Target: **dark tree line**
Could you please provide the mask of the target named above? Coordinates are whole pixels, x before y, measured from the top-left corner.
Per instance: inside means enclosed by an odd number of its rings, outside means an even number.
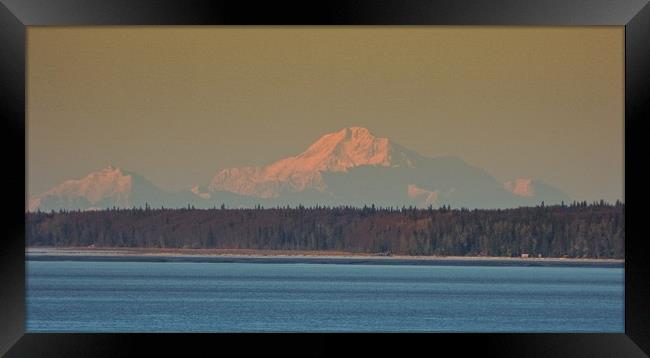
[[[373,206],[361,208],[341,207],[228,209],[224,207],[205,210],[190,207],[183,209],[149,208],[116,209],[97,211],[82,211],[39,212],[26,214],[26,233],[28,246],[80,247],[93,245],[99,247],[193,248],[312,250],[336,250],[354,252],[419,255],[476,256],[519,256],[526,253],[532,256],[559,257],[624,258],[624,203],[608,204],[601,201],[590,204],[583,202],[566,205],[543,206],[496,210],[449,209],[377,208]]]

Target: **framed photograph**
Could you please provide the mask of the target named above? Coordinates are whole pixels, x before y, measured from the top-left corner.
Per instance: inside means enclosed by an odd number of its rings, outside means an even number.
[[[342,349],[369,354],[435,349],[503,356],[644,357],[650,353],[648,247],[640,225],[644,190],[642,125],[648,116],[650,7],[646,2],[514,1],[428,2],[423,1],[278,3],[141,1],[137,2],[3,1],[0,12],[2,106],[6,147],[7,211],[2,253],[1,352],[9,357],[112,356],[150,354],[152,347],[186,356],[188,347],[207,352],[236,349],[305,354],[295,340],[307,345],[309,354],[336,354]]]

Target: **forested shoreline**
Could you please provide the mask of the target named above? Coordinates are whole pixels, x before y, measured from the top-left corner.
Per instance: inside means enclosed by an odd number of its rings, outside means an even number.
[[[489,210],[452,209],[448,207],[437,209],[354,207],[319,207],[232,209],[227,208],[195,209],[191,207],[181,209],[149,208],[114,209],[94,211],[26,212],[26,246],[80,247],[205,248],[279,250],[333,250],[366,253],[412,255],[463,256],[520,256],[525,253],[531,256],[585,258],[624,258],[624,203],[607,204],[601,201],[590,204],[583,202],[566,205],[527,207],[513,209]]]

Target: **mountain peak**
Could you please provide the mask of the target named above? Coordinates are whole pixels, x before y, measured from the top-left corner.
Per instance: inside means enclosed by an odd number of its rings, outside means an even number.
[[[374,137],[367,128],[363,127],[356,126],[352,126],[350,127],[346,127],[340,130],[339,132],[344,132],[346,138],[357,138],[369,136]]]
[[[370,203],[388,206],[397,205],[414,205],[420,207],[443,204],[458,207],[507,207],[525,205],[536,205],[543,201],[547,203],[556,203],[569,200],[565,193],[538,180],[518,178],[504,183],[498,181],[483,170],[468,164],[458,157],[425,157],[385,138],[377,137],[366,128],[358,126],[348,126],[321,136],[301,153],[263,166],[236,167],[219,170],[207,187],[197,186],[183,192],[171,193],[158,188],[145,178],[136,173],[124,170],[112,164],[78,179],[68,180],[40,195],[32,196],[26,204],[28,210],[77,209],[89,210],[94,208],[127,207],[138,205],[184,206],[190,203],[207,206],[217,203],[244,207],[255,204],[282,205],[289,203],[340,205],[364,205]]]
[[[124,173],[122,169],[111,164],[104,168],[90,174],[96,174],[109,175],[113,174],[114,175],[120,175]]]
[[[268,197],[276,197],[283,191],[301,191],[310,188],[320,191],[326,189],[321,176],[321,172],[345,172],[350,168],[367,165],[389,166],[391,155],[391,146],[388,138],[377,138],[366,128],[355,126],[343,128],[338,131],[323,135],[303,152],[295,156],[283,159],[263,167],[248,167],[224,169],[218,173],[208,187],[212,191],[228,191],[249,196]]]
[[[389,140],[386,138],[378,138],[371,134],[368,129],[361,127],[347,127],[336,132],[327,134],[321,137],[304,152],[294,158],[299,159],[303,162],[305,170],[312,171],[316,170],[323,171],[345,171],[352,167],[363,165],[388,165],[389,157]]]
[[[133,184],[132,176],[124,173],[120,168],[109,165],[109,166],[91,173],[80,179],[75,179],[67,180],[42,194],[30,198],[28,205],[29,210],[34,210],[42,205],[44,199],[53,197],[78,198],[82,198],[93,205],[103,200],[108,197],[112,197],[120,204],[124,205],[128,204]]]

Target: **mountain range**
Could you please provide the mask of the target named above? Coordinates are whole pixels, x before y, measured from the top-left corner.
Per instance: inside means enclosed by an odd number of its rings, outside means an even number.
[[[485,171],[453,156],[425,157],[385,138],[376,137],[367,128],[349,127],[323,136],[298,155],[276,161],[265,166],[250,166],[220,169],[208,184],[174,192],[161,189],[139,174],[111,166],[92,173],[81,179],[68,180],[44,192],[29,198],[26,210],[96,210],[114,207],[124,208],[149,206],[174,208],[191,206],[205,208],[224,205],[230,207],[321,205],[336,206],[340,205],[361,206],[365,205],[392,206],[438,207],[443,205],[471,208],[505,208],[536,205],[542,202],[552,204],[570,200],[568,196],[560,190],[535,179],[518,178],[502,183]]]

